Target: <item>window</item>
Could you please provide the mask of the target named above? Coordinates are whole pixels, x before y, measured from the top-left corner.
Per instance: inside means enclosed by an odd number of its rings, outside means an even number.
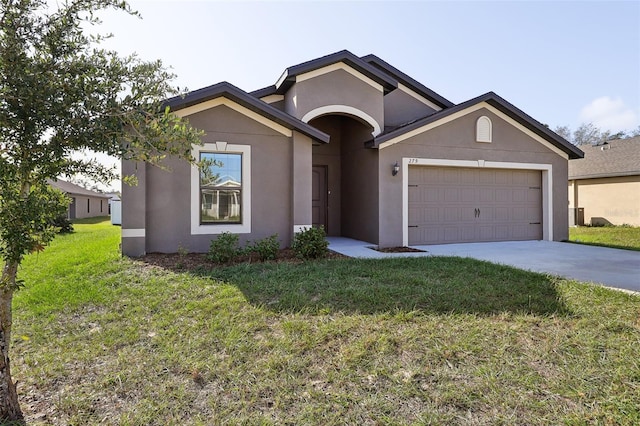
[[[476,141],[481,142],[492,143],[492,123],[490,119],[486,116],[482,116],[477,119],[476,125]]]
[[[203,166],[200,172],[200,190],[201,194],[200,223],[222,223],[237,224],[242,223],[242,153],[200,152],[200,160]]]
[[[223,142],[215,142],[193,147],[192,156],[206,165],[202,170],[195,166],[191,167],[190,203],[191,235],[214,235],[228,232],[241,234],[251,232],[251,146],[230,144]]]
[[[102,214],[103,210],[103,200],[100,200],[100,211]]]
[[[90,213],[90,199],[87,199],[87,213]]]

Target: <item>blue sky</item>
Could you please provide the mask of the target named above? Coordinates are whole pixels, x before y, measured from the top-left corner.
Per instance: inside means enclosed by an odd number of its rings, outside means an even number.
[[[502,1],[498,2],[368,1],[265,1],[259,2],[134,0],[129,3],[142,14],[142,20],[119,13],[105,13],[100,31],[116,35],[105,45],[124,54],[137,52],[142,59],[160,59],[177,74],[176,85],[194,90],[224,80],[248,91],[274,84],[286,67],[344,49],[358,55],[375,54],[453,102],[459,103],[489,91],[495,92],[541,122],[552,126],[567,125],[574,129],[582,122],[592,122],[604,130],[631,130],[640,126],[640,1]]]

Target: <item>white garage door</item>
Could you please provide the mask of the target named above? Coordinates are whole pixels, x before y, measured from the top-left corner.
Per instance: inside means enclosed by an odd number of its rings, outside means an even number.
[[[447,167],[413,166],[409,168],[408,193],[409,197],[408,226],[409,245],[413,245],[487,241],[536,240],[542,239],[542,211],[541,172],[534,170],[488,169]]]

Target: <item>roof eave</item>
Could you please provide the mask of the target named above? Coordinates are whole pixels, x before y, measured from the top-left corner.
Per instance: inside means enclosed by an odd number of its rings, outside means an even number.
[[[330,138],[327,134],[277,109],[256,97],[246,92],[227,82],[221,82],[221,83],[191,92],[185,96],[181,97],[176,97],[166,100],[165,105],[170,107],[172,111],[177,111],[184,108],[221,97],[229,99],[261,115],[266,116],[277,123],[291,130],[296,130],[322,143],[328,143]]]
[[[584,158],[584,153],[578,148],[528,115],[493,92],[489,92],[478,97],[427,116],[411,124],[375,138],[374,143],[376,147],[385,142],[403,134],[440,120],[450,115],[468,108],[478,103],[485,102],[499,110],[560,149],[568,155],[570,159]]]
[[[278,94],[284,94],[296,81],[296,76],[306,73],[340,62],[344,63],[371,79],[382,86],[385,93],[392,91],[398,87],[398,81],[394,78],[376,68],[347,50],[343,50],[338,52],[319,58],[289,67],[285,70],[275,85]]]
[[[640,176],[640,171],[629,171],[627,172],[621,172],[607,173],[580,175],[569,175],[568,180],[584,180],[593,179],[610,178],[623,177],[636,176]]]

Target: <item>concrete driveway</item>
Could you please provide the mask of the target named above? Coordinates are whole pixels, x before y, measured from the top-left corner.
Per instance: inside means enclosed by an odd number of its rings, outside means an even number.
[[[577,244],[545,241],[524,241],[456,244],[417,246],[413,247],[426,251],[423,253],[396,253],[389,255],[371,249],[371,244],[344,238],[331,237],[330,242],[330,249],[352,257],[370,257],[374,258],[410,256],[412,257],[430,255],[468,257],[516,267],[528,270],[562,276],[584,282],[590,282],[633,291],[640,292],[640,251],[623,250]]]

